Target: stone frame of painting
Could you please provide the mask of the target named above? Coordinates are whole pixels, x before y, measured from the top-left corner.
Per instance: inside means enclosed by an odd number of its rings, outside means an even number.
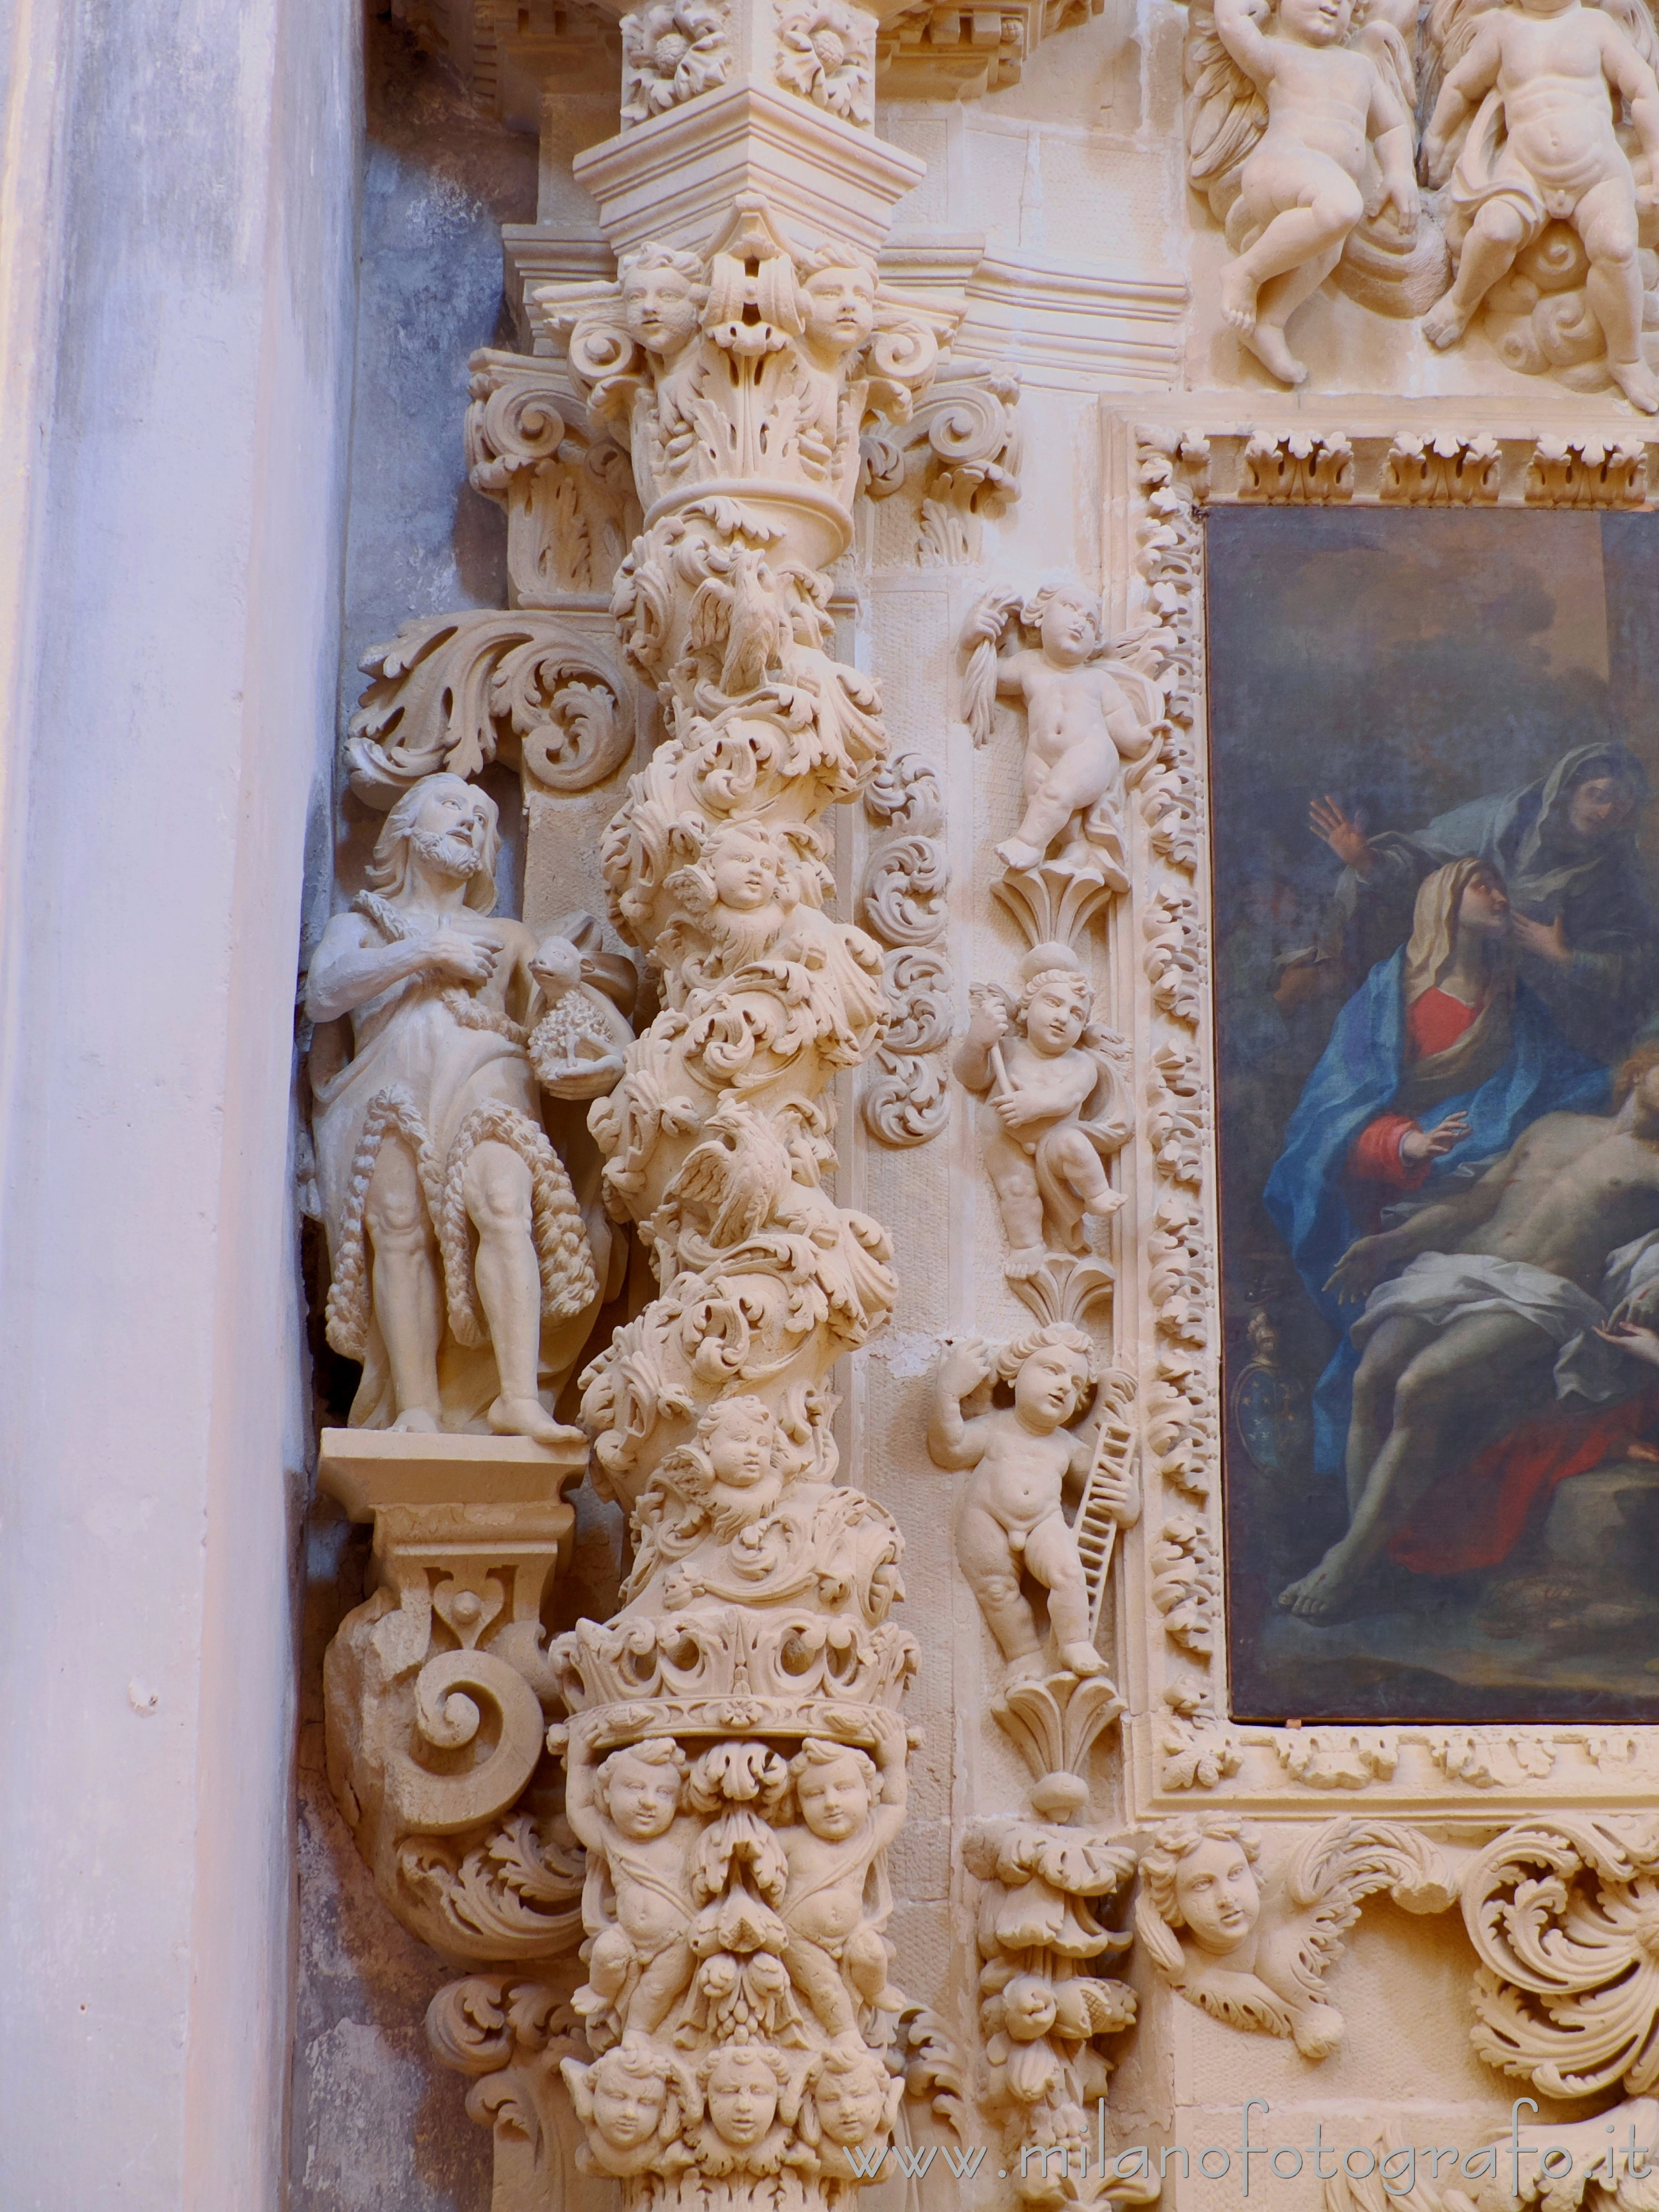
[[[1594,402],[1563,400],[1528,408],[1510,402],[1261,402],[1244,422],[1236,399],[1152,400],[1131,412],[1103,404],[1103,562],[1107,620],[1115,634],[1154,629],[1169,692],[1171,738],[1135,805],[1133,883],[1111,927],[1108,959],[1120,1027],[1133,1038],[1140,1120],[1126,1180],[1115,1310],[1116,1360],[1139,1377],[1146,1510],[1127,1540],[1115,1633],[1123,1692],[1127,1815],[1136,1824],[1206,1807],[1290,1817],[1364,1795],[1368,1805],[1484,1822],[1559,1807],[1645,1809],[1659,1789],[1659,1724],[1617,1719],[1236,1717],[1231,1686],[1222,1453],[1220,1267],[1213,1150],[1217,1115],[1212,982],[1210,805],[1206,668],[1206,515],[1219,507],[1431,507],[1635,512],[1659,506],[1659,429]]]

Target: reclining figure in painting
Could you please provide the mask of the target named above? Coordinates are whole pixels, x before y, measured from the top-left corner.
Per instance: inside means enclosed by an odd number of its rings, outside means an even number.
[[[1631,1391],[1642,1346],[1622,1334],[1636,1288],[1649,1278],[1659,1236],[1659,1048],[1647,1046],[1626,1061],[1617,1091],[1622,1102],[1611,1116],[1554,1112],[1536,1121],[1475,1184],[1424,1207],[1401,1226],[1356,1240],[1339,1260],[1328,1285],[1345,1303],[1365,1304],[1351,1334],[1360,1353],[1346,1460],[1351,1525],[1312,1571],[1282,1592],[1279,1604],[1312,1620],[1333,1613],[1424,1497],[1482,1445],[1553,1399],[1600,1404]]]

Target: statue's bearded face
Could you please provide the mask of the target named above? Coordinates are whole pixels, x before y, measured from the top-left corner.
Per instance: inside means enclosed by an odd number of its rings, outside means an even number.
[[[457,781],[433,790],[427,796],[409,832],[411,850],[429,866],[455,878],[471,878],[485,868],[490,823],[488,799]]]

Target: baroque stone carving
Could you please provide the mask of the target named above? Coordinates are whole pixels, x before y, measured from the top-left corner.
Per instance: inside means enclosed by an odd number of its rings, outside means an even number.
[[[462,1962],[557,1960],[579,1942],[582,1859],[556,1796],[539,1783],[547,1711],[556,1704],[539,1613],[549,1580],[570,1541],[575,1516],[561,1492],[580,1479],[586,1452],[571,1431],[552,1449],[480,1437],[429,1437],[337,1430],[325,1434],[321,1482],[356,1520],[373,1520],[377,1587],[343,1624],[325,1656],[325,1735],[330,1786],[382,1896],[404,1925],[447,1958]],[[472,1496],[476,1503],[431,1502],[434,1488]]]
[[[1424,318],[1424,336],[1437,348],[1455,344],[1483,306],[1494,345],[1507,366],[1530,374],[1554,367],[1583,390],[1613,381],[1641,411],[1659,411],[1659,384],[1640,351],[1646,288],[1659,281],[1659,259],[1638,254],[1659,236],[1653,169],[1659,160],[1659,41],[1644,8],[1612,11],[1578,5],[1549,15],[1515,3],[1481,12],[1457,4],[1441,11],[1433,27],[1443,77],[1422,143],[1429,181],[1449,184],[1447,233],[1458,262],[1455,283]],[[1614,131],[1614,106],[1626,103],[1640,146],[1641,180]],[[1569,169],[1561,167],[1561,148],[1574,147]]]
[[[1237,197],[1226,212],[1229,246],[1236,252],[1222,278],[1222,312],[1249,350],[1280,382],[1299,386],[1308,373],[1286,341],[1285,326],[1291,315],[1335,268],[1357,225],[1388,209],[1402,247],[1414,243],[1419,217],[1411,113],[1414,95],[1409,47],[1389,21],[1372,17],[1352,46],[1348,39],[1354,11],[1345,4],[1333,12],[1310,0],[1282,0],[1266,30],[1245,0],[1214,0],[1213,35],[1256,95],[1244,103],[1244,130],[1255,141],[1236,165]]]
[[[642,123],[726,82],[734,63],[727,8],[719,0],[645,0],[622,18],[623,64],[622,119],[623,125]]]
[[[1133,1522],[1140,1507],[1135,1486],[1108,1451],[1113,1392],[1101,1389],[1093,1424],[1080,1425],[1097,1380],[1092,1346],[1082,1332],[1063,1325],[1039,1328],[993,1356],[977,1339],[945,1347],[937,1368],[928,1445],[936,1465],[969,1471],[954,1529],[957,1559],[976,1598],[1013,1682],[1041,1673],[1043,1644],[1022,1579],[1043,1589],[1057,1666],[1079,1678],[1103,1674],[1106,1663],[1093,1644],[1099,1584],[1092,1591],[1079,1545],[1080,1528],[1067,1523],[1062,1504],[1068,1486],[1079,1494],[1089,1526],[1105,1519],[1115,1528]],[[1006,1385],[1012,1403],[1002,1407],[988,1403],[993,1385]],[[980,1408],[963,1418],[969,1402]]]
[[[353,789],[370,805],[385,811],[422,778],[442,771],[469,778],[497,757],[520,767],[537,783],[554,792],[586,791],[615,773],[632,756],[635,737],[629,687],[614,665],[556,616],[532,610],[441,616],[406,623],[392,643],[371,649],[361,665],[372,679],[351,721],[345,754]]]
[[[629,786],[601,854],[615,920],[659,976],[661,1009],[590,1116],[612,1213],[637,1224],[660,1291],[583,1376],[582,1420],[595,1439],[595,1480],[633,1512],[635,1563],[615,1620],[582,1623],[556,1647],[568,1820],[588,1850],[586,1981],[573,1997],[592,2057],[563,2062],[592,2172],[615,2177],[629,2205],[744,2203],[782,2188],[801,2205],[830,2203],[878,2172],[904,2087],[887,2060],[906,2002],[888,1980],[886,1854],[906,1806],[906,1731],[896,1711],[915,1653],[890,1620],[901,1541],[890,1516],[835,1480],[828,1370],[886,1320],[896,1289],[880,1226],[832,1201],[829,1082],[877,1050],[890,1020],[881,945],[832,915],[823,809],[869,791],[885,755],[875,686],[830,655],[826,564],[847,546],[866,416],[905,413],[933,369],[936,322],[879,289],[867,258],[845,245],[794,246],[760,203],[745,198],[706,252],[646,245],[623,258],[616,287],[543,288],[542,304],[594,416],[628,436],[646,515],[612,599],[628,657],[664,699],[669,737]],[[937,934],[926,779],[911,771],[876,801],[919,818],[874,854],[864,904],[893,951],[921,953]]]
[[[353,1425],[411,1431],[486,1429],[556,1444],[572,1437],[547,1410],[575,1364],[623,1252],[597,1204],[584,1212],[543,1125],[529,1036],[545,1034],[580,976],[580,952],[564,939],[539,951],[531,931],[494,913],[496,810],[489,795],[450,773],[416,781],[386,816],[368,890],[329,923],[311,967],[306,1007],[319,1030],[310,1062],[318,1178],[331,1267],[326,1328],[334,1349],[364,1364]]]
[[[980,1101],[981,1147],[1010,1249],[1005,1271],[1016,1285],[1042,1273],[1051,1254],[1084,1255],[1123,1202],[1109,1183],[1107,1166],[1133,1133],[1126,1047],[1115,1034],[1093,1020],[1093,989],[1079,958],[1064,944],[1039,944],[1019,962],[1018,997],[994,985],[975,993],[975,1011],[953,1063],[957,1079]]]
[[[471,487],[501,507],[507,518],[508,575],[514,605],[520,608],[544,605],[561,592],[607,589],[639,521],[628,454],[607,433],[590,423],[586,409],[551,363],[537,357],[484,349],[471,356],[464,447]]]
[[[1659,2073],[1653,2030],[1659,2021],[1659,1971],[1652,1954],[1651,1930],[1659,1890],[1659,1836],[1650,1821],[1628,1822],[1556,1815],[1510,1828],[1478,1856],[1462,1887],[1465,1922],[1481,1963],[1474,1981],[1474,2048],[1489,2064],[1532,2082],[1548,2095],[1571,2099],[1602,2092],[1619,2083],[1637,2096],[1651,2088]]]
[[[1079,586],[1046,586],[1028,600],[1011,592],[992,592],[975,608],[964,633],[963,712],[976,744],[988,742],[998,696],[1020,700],[1026,719],[1022,819],[1012,835],[995,848],[1006,872],[995,890],[1035,943],[1073,939],[1110,897],[1127,889],[1123,806],[1126,793],[1152,758],[1164,713],[1163,692],[1138,661],[1102,641],[1095,600]]]
[[[972,564],[982,556],[984,520],[999,519],[1018,499],[1019,437],[1015,411],[1019,389],[1018,378],[981,365],[950,363],[943,367],[902,433],[878,432],[865,438],[866,488],[872,498],[883,501],[910,490],[918,498],[915,557],[922,567]]]
[[[1324,1996],[1324,1980],[1365,1897],[1383,1890],[1407,1911],[1435,1914],[1449,1909],[1456,1897],[1438,1854],[1413,1831],[1389,1824],[1340,1820],[1316,1832],[1297,1849],[1285,1871],[1281,1891],[1263,1905],[1261,1837],[1245,1823],[1228,1815],[1198,1815],[1164,1823],[1141,1856],[1134,1930],[1157,1969],[1184,1998],[1231,2026],[1291,2039],[1305,2058],[1323,2059],[1337,2048],[1344,2032],[1340,2013]]]
[[[1016,2202],[1034,2207],[1151,2202],[1158,2194],[1157,2180],[1114,2181],[1091,2164],[1092,2108],[1106,2094],[1112,2064],[1099,2043],[1134,2022],[1137,2000],[1127,1984],[1096,1972],[1098,1962],[1126,1948],[1133,1938],[1103,1923],[1100,1915],[1134,1870],[1133,1850],[1069,1826],[1012,1819],[976,1823],[963,1836],[963,1865],[979,1882],[980,2015],[988,2073],[985,2107],[1001,2135],[1003,2166],[1013,2179]]]
[[[777,42],[774,69],[778,83],[836,116],[864,127],[874,125],[876,16],[845,0],[775,0],[774,9]]]
[[[914,1147],[937,1136],[949,1118],[949,1090],[940,1055],[950,1042],[952,971],[938,946],[948,923],[949,860],[940,836],[945,816],[937,777],[920,756],[904,753],[878,769],[864,792],[866,817],[891,833],[874,844],[865,869],[860,906],[874,934],[889,949],[883,961],[883,983],[890,1010],[888,1026],[860,1091],[860,1108],[866,1127],[878,1140],[897,1148]]]

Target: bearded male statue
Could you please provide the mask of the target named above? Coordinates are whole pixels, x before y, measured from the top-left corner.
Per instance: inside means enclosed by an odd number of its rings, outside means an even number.
[[[493,915],[498,812],[489,795],[452,774],[432,774],[412,787],[390,811],[374,849],[369,889],[330,921],[311,968],[305,1008],[319,1029],[311,1059],[318,1176],[332,1266],[326,1332],[333,1348],[364,1364],[350,1425],[412,1431],[492,1431],[554,1443],[580,1437],[548,1410],[582,1352],[615,1258],[597,1213],[591,1225],[604,1247],[598,1260],[568,1176],[544,1131],[526,1035],[538,1007],[538,945],[523,924]]]

